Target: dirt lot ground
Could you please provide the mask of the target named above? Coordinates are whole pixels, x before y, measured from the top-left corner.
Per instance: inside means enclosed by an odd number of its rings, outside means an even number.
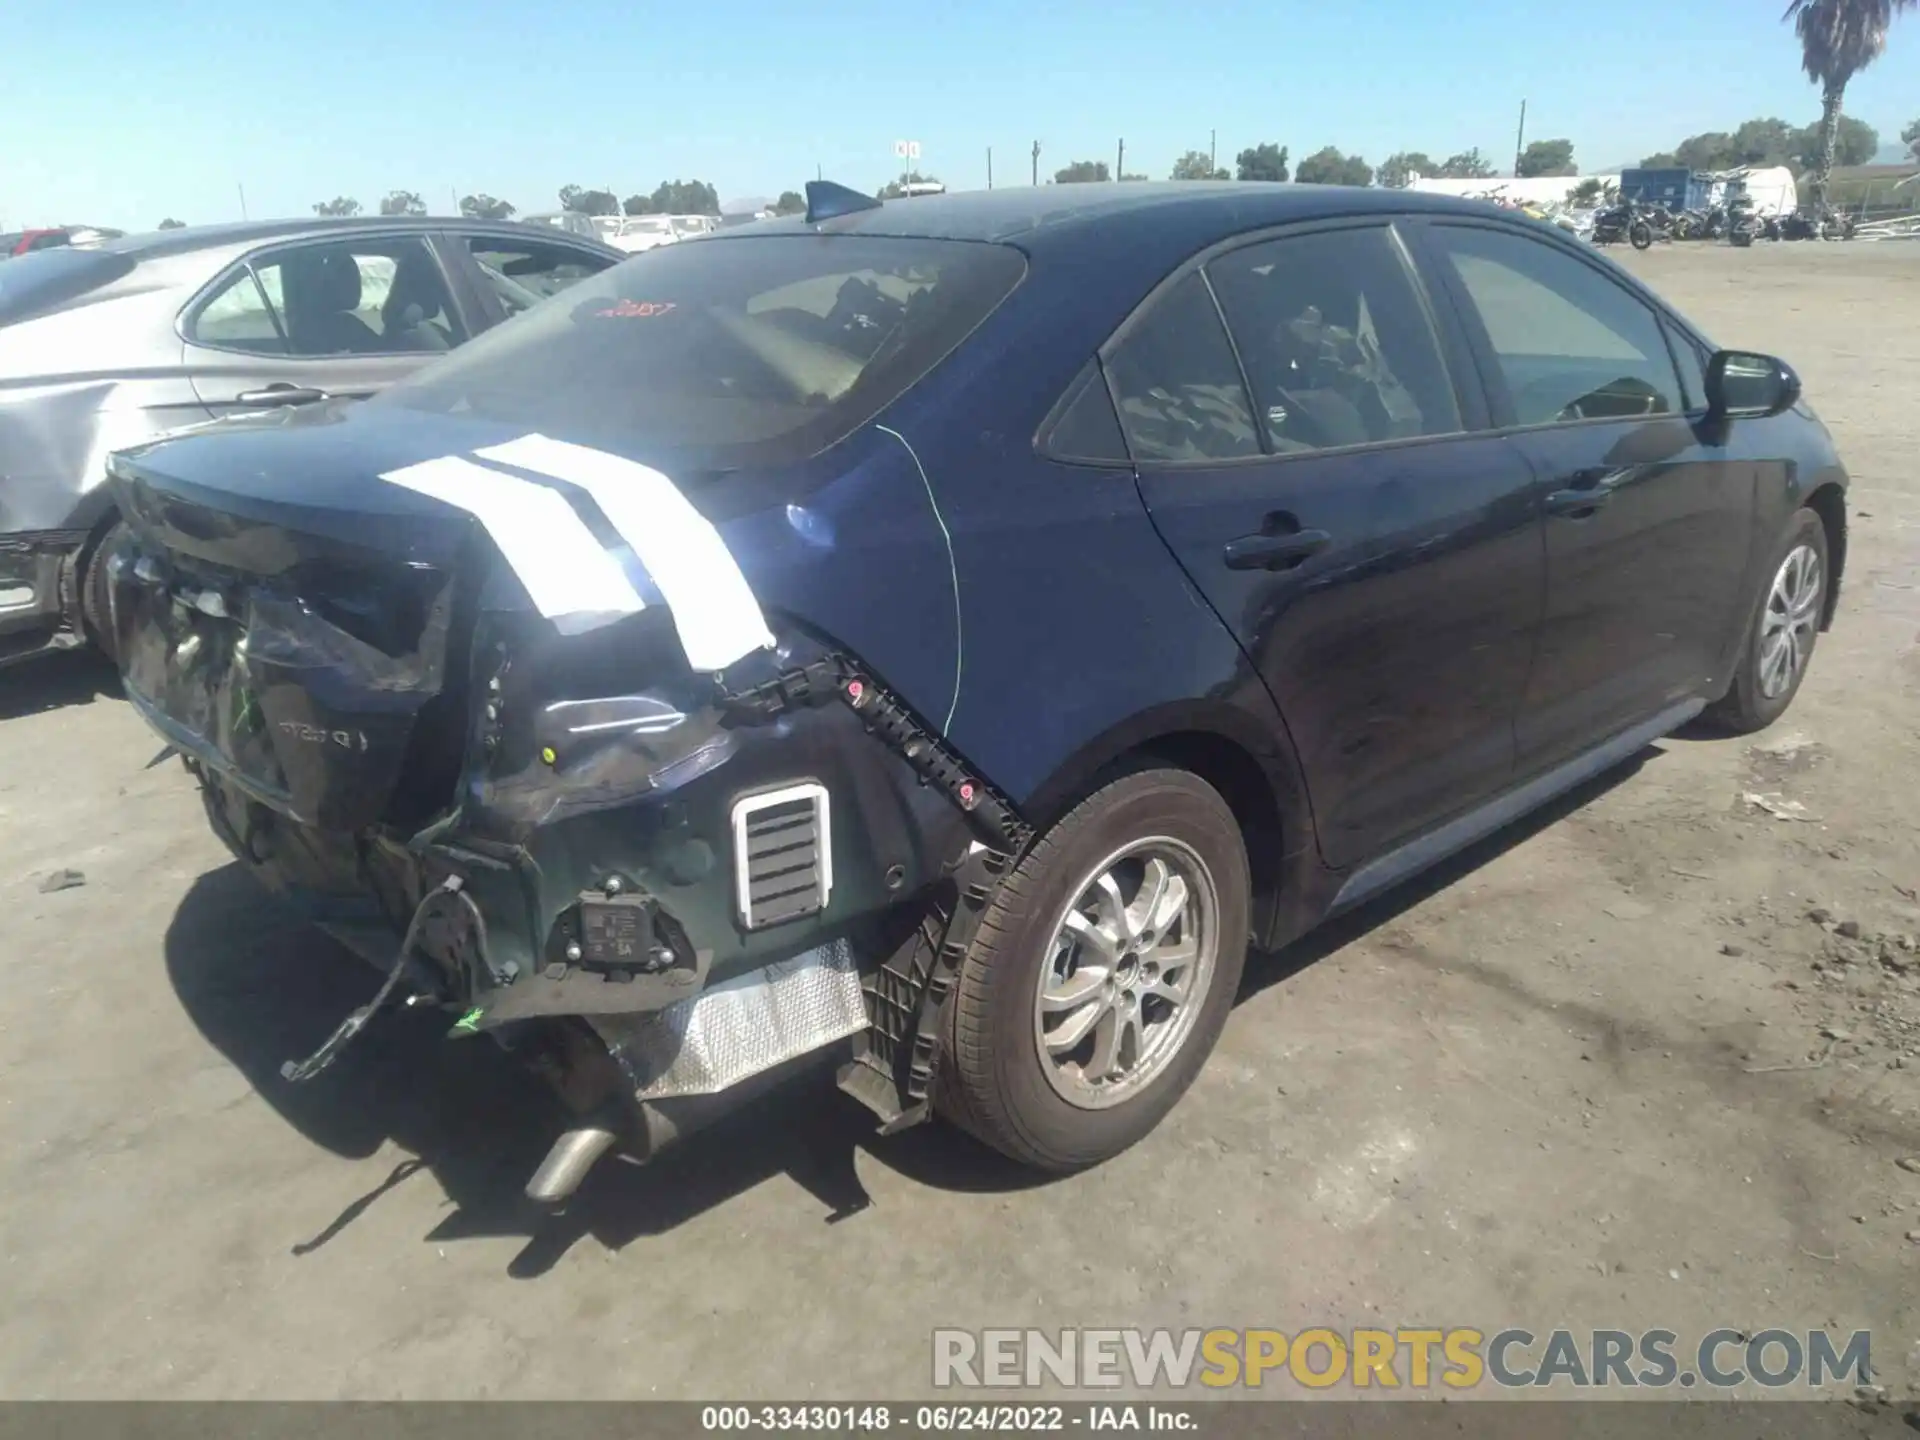
[[[1895,1162],[1920,1151],[1920,481],[1920,246],[1664,248],[1632,262],[1724,342],[1780,351],[1798,363],[1853,472],[1854,547],[1843,606],[1793,713],[1758,743],[1680,737],[1291,954],[1257,964],[1217,1056],[1169,1125],[1097,1173],[1040,1186],[938,1128],[875,1141],[857,1108],[823,1084],[740,1116],[650,1168],[606,1167],[564,1224],[528,1217],[515,1196],[549,1135],[546,1102],[491,1046],[441,1043],[437,1024],[395,1018],[321,1082],[294,1092],[275,1073],[373,988],[370,972],[286,919],[224,860],[176,763],[147,768],[157,746],[90,664],[61,662],[0,681],[0,1385],[4,1397],[853,1397],[926,1391],[933,1326],[1432,1324],[1667,1327],[1693,1338],[1715,1325],[1871,1328],[1880,1376],[1899,1395],[1920,1379],[1920,1180]],[[42,894],[45,877],[70,866],[85,886]]]

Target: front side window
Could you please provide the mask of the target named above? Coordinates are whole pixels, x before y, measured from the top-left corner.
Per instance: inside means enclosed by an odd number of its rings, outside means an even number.
[[[566,246],[536,241],[522,242],[486,236],[468,238],[469,249],[487,284],[508,315],[517,314],[548,297],[612,265],[611,259]]]
[[[465,338],[438,266],[424,242],[414,238],[373,239],[323,242],[272,252],[240,268],[194,313],[188,337],[198,343],[255,354],[318,357],[434,352],[451,349]]]
[[[695,469],[785,463],[812,455],[852,433],[917,382],[992,313],[1026,272],[1020,251],[994,243],[844,235],[788,235],[660,246],[581,282],[370,402],[438,413],[472,414]]]
[[[1284,453],[1456,433],[1461,428],[1456,399],[1424,304],[1387,226],[1282,237],[1235,250],[1208,264],[1208,273],[1236,344],[1270,449]]]
[[[1238,363],[1205,279],[1197,271],[1188,274],[1152,302],[1151,308],[1118,340],[1105,360],[1112,393],[1133,459],[1145,464],[1231,460],[1263,453]]]
[[[1518,425],[1535,427],[1576,421],[1678,414],[1685,409],[1680,383],[1656,314],[1644,302],[1602,272],[1548,242],[1510,231],[1436,224],[1431,230],[1483,325]]]

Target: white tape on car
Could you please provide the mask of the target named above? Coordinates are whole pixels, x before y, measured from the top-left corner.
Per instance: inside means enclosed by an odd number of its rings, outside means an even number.
[[[562,493],[458,457],[441,457],[382,474],[383,479],[467,511],[479,519],[541,614],[569,633],[643,610],[644,602],[618,563],[587,527]]]
[[[569,482],[587,491],[648,572],[671,611],[689,663],[695,670],[715,672],[774,642],[756,598],[719,532],[660,471],[617,455],[534,434],[475,452],[479,458]]]

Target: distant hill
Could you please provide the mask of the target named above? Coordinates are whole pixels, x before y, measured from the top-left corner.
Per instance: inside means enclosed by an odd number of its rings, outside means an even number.
[[[1896,141],[1881,145],[1874,157],[1873,164],[1877,166],[1894,165],[1911,165],[1914,159],[1905,145]]]

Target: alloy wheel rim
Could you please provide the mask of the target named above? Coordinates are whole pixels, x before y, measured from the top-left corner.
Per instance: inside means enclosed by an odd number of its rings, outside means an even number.
[[[1131,842],[1092,868],[1053,927],[1034,1002],[1034,1036],[1042,1068],[1055,1092],[1076,1108],[1098,1110],[1124,1102],[1166,1072],[1192,1032],[1213,979],[1218,951],[1218,894],[1209,870],[1190,846],[1165,836]]]
[[[1757,682],[1762,695],[1771,701],[1790,690],[1804,670],[1818,628],[1824,591],[1824,577],[1820,558],[1811,545],[1797,545],[1784,559],[1771,585],[1758,638]]]

